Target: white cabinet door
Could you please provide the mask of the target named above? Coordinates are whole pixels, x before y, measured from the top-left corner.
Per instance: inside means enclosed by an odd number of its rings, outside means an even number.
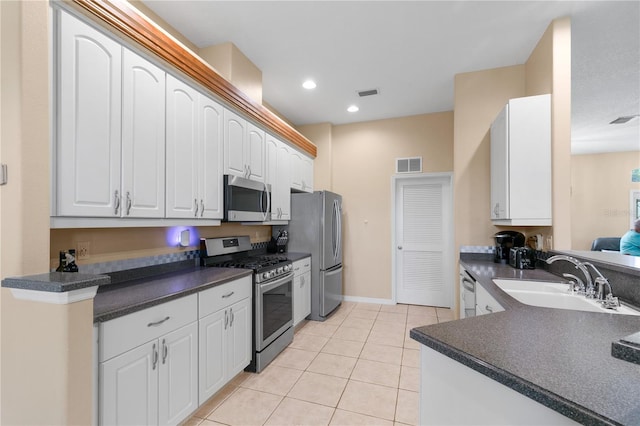
[[[209,315],[199,320],[199,403],[202,404],[220,389],[226,383],[225,366],[225,343],[226,327],[228,327],[228,315],[225,317],[226,310],[220,310]]]
[[[245,160],[246,131],[247,121],[233,112],[226,109],[224,111],[224,174],[233,175],[243,177],[247,177],[247,172]]]
[[[120,216],[116,208],[120,200],[121,94],[121,62],[122,50],[120,45],[93,28],[60,10],[59,60],[57,94],[59,111],[56,153],[56,183],[57,214],[63,216],[107,217]]]
[[[200,133],[199,156],[199,181],[198,186],[200,198],[200,208],[199,217],[210,219],[221,219],[223,215],[223,132],[224,123],[223,106],[205,96],[200,94],[199,102],[200,124],[199,129]]]
[[[290,182],[291,156],[289,147],[283,142],[268,134],[266,135],[266,149],[267,165],[266,182],[271,185],[271,216],[273,220],[290,220]]]
[[[278,168],[276,180],[276,186],[278,197],[278,201],[279,213],[277,219],[282,220],[291,220],[290,207],[291,200],[290,202],[291,160],[290,148],[280,140],[277,153],[277,162]]]
[[[490,156],[491,164],[491,219],[505,219],[509,217],[509,176],[508,172],[509,168],[508,120],[509,108],[507,104],[498,115],[492,124],[490,132],[491,136]]]
[[[233,305],[228,309],[229,313],[229,327],[227,331],[227,354],[228,358],[227,367],[227,378],[230,379],[247,367],[251,361],[251,353],[252,349],[251,340],[252,336],[251,311],[251,299],[247,298]]]
[[[166,106],[167,113],[166,122],[166,171],[167,175],[166,196],[166,217],[173,218],[195,218],[196,210],[200,208],[200,201],[198,195],[198,169],[197,165],[198,141],[198,94],[195,90],[171,76],[167,76],[166,87],[167,85]]]
[[[300,152],[293,149],[291,151],[291,188],[294,189],[305,192],[313,192],[313,160]]]
[[[100,379],[101,386],[99,415],[101,425],[153,425],[158,423],[158,356],[159,352],[158,343],[154,340],[100,364]]]
[[[265,131],[251,123],[247,122],[247,131],[245,155],[245,162],[248,172],[248,178],[255,181],[265,182]]]
[[[552,224],[551,187],[551,108],[550,95],[540,95],[511,99],[495,119],[491,127],[491,215],[494,225],[527,226],[546,226]]]
[[[158,389],[159,412],[158,419],[158,425],[168,425],[177,424],[197,409],[199,405],[198,396],[198,324],[194,322],[182,328],[172,332],[160,338],[159,382]]]
[[[302,167],[301,175],[302,179],[302,191],[311,193],[313,192],[314,182],[314,169],[313,171],[314,164],[312,159],[302,154],[302,159],[301,163]]]
[[[290,185],[292,189],[302,190],[302,167],[303,169],[302,160],[302,154],[294,149],[291,149],[291,181]]]
[[[303,290],[301,298],[301,316],[302,316],[301,320],[307,317],[311,312],[311,272],[305,272],[301,277],[301,286]]]
[[[164,218],[165,202],[165,72],[145,59],[125,48],[123,54],[122,107],[122,176],[121,191],[122,201],[121,216],[126,217]]]

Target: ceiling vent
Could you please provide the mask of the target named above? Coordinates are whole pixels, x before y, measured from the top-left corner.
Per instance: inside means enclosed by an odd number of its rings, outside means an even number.
[[[378,95],[379,93],[378,89],[368,89],[370,90],[365,90],[359,91],[357,92],[360,97],[364,97],[369,96]]]
[[[629,116],[623,116],[619,117],[608,124],[622,124],[634,119],[635,118],[639,116],[637,115],[633,115]]]
[[[413,157],[411,158],[396,158],[396,173],[422,173],[422,157]]]

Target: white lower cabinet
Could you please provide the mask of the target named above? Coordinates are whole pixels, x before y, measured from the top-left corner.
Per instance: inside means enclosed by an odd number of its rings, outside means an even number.
[[[295,326],[307,317],[311,312],[311,274],[310,270],[311,262],[311,256],[293,263],[294,276],[293,287],[293,311],[293,325]]]
[[[475,288],[476,290],[476,316],[493,313],[497,312],[504,311],[504,308],[486,291],[482,285],[476,284]]]
[[[198,408],[198,353],[197,296],[192,295],[106,322],[101,324],[99,379],[99,419],[101,425],[176,425]]]
[[[201,405],[219,390],[231,379],[249,365],[251,358],[252,317],[251,312],[251,276],[206,290],[199,294],[199,401]]]

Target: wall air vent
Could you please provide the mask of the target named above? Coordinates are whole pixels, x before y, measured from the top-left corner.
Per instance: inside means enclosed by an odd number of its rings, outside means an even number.
[[[378,89],[368,89],[370,90],[365,90],[359,91],[357,92],[360,97],[372,96],[373,95],[378,95],[379,93]]]
[[[623,116],[619,117],[608,124],[622,124],[634,119],[635,118],[639,116],[637,115],[633,115],[629,116]]]
[[[396,158],[396,173],[422,173],[422,157],[413,157],[411,158]]]

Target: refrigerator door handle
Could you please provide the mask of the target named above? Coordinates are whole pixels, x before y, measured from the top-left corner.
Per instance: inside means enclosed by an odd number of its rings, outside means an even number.
[[[338,238],[339,221],[339,217],[337,212],[337,208],[338,204],[337,200],[334,200],[333,205],[333,212],[332,228],[333,234],[332,238],[333,250],[334,261],[337,260],[339,243]]]

